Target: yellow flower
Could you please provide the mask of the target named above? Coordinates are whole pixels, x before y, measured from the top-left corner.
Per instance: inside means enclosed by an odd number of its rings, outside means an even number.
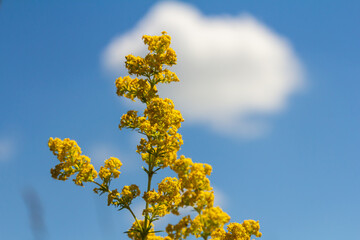
[[[202,213],[195,217],[191,224],[192,233],[197,237],[202,237],[206,239],[207,237],[211,235],[212,232],[219,228],[223,228],[224,224],[225,224],[230,220],[230,216],[224,212],[222,211],[220,207],[210,207],[212,208],[207,208],[202,211]]]
[[[188,237],[192,232],[192,231],[190,228],[190,226],[192,222],[190,215],[186,215],[188,216],[183,217],[178,223],[174,225],[170,224],[166,227],[166,231],[171,238],[174,239],[184,239]]]
[[[117,199],[120,195],[120,194],[117,190],[117,189],[110,191],[110,193],[108,195],[108,206],[112,204],[117,205],[118,205],[118,201],[116,201],[116,197]]]
[[[105,182],[107,182],[111,179],[109,178],[118,178],[120,174],[120,168],[122,165],[121,161],[117,158],[113,157],[108,158],[110,159],[105,160],[105,165],[100,167],[99,175],[101,179]]]
[[[90,162],[90,158],[86,156],[81,154],[81,150],[76,141],[66,138],[62,140],[58,138],[53,139],[52,136],[49,140],[48,145],[50,149],[60,162],[57,166],[50,171],[53,178],[60,180],[67,180],[68,178],[76,173],[78,173],[76,177],[73,181],[78,185],[83,186],[83,182],[93,182],[96,177],[97,177],[97,173],[93,166]]]
[[[217,229],[211,234],[212,240],[250,240],[252,235],[256,236],[257,237],[262,237],[262,233],[258,231],[260,228],[259,221],[249,220],[245,220],[242,224],[236,223],[230,223],[227,227],[228,232],[226,232],[221,228]]]
[[[250,240],[251,236],[261,237],[259,222],[252,220],[245,220],[242,224],[236,223],[230,223],[225,231],[224,226],[230,219],[229,215],[222,211],[220,207],[214,207],[214,194],[208,177],[212,171],[210,164],[196,163],[182,155],[178,158],[177,153],[183,143],[182,135],[178,132],[184,119],[179,111],[175,109],[174,102],[169,98],[159,98],[157,84],[164,83],[179,82],[178,76],[167,68],[177,63],[177,57],[175,51],[170,47],[171,37],[165,32],[160,36],[152,36],[144,35],[143,40],[149,51],[147,55],[143,57],[131,55],[126,56],[125,66],[131,76],[120,77],[115,80],[116,95],[134,100],[139,100],[147,106],[142,113],[134,110],[129,111],[121,117],[119,129],[127,128],[136,131],[142,135],[136,151],[147,166],[142,168],[148,175],[148,186],[143,195],[146,205],[143,211],[144,220],[138,220],[131,208],[132,201],[140,195],[140,188],[135,184],[124,186],[119,193],[117,189],[109,190],[112,180],[119,177],[122,164],[120,160],[114,157],[105,160],[104,165],[100,167],[99,173],[102,183],[94,182],[97,173],[90,162],[90,158],[82,154],[81,150],[76,141],[67,138],[63,140],[50,138],[48,145],[50,149],[60,162],[51,171],[52,177],[61,180],[65,180],[75,174],[74,183],[82,186],[84,182],[93,182],[97,185],[93,192],[101,194],[107,193],[107,203],[119,209],[128,209],[134,217],[135,221],[127,233],[129,238],[135,240],[165,240],[186,239],[190,234],[198,238],[218,240]],[[168,236],[162,237],[155,234],[153,222],[170,213],[180,216],[180,209],[190,207],[197,215],[192,219],[190,215],[182,217],[177,224],[170,224],[165,228]],[[174,171],[177,177],[166,177],[159,183],[157,190],[151,190],[151,182],[153,176],[157,171],[167,167]]]
[[[138,186],[134,184],[133,184],[129,186],[124,186],[120,195],[119,206],[120,204],[122,208],[128,208],[130,205],[132,201],[132,200],[140,195],[140,191]]]
[[[151,205],[155,205],[158,201],[160,197],[160,195],[154,190],[146,192],[145,192],[143,197],[145,201]]]
[[[123,77],[125,78],[120,77],[116,79],[115,83],[117,90],[116,92],[118,96],[123,96],[130,99],[134,101],[135,98],[137,98],[144,103],[146,103],[151,99],[158,96],[157,94],[157,90],[156,86],[151,86],[151,84],[146,80],[137,78],[133,79],[129,76]]]

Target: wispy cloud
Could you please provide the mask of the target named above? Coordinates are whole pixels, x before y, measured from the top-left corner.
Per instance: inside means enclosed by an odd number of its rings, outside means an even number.
[[[214,206],[226,207],[227,203],[227,199],[225,194],[218,188],[217,187],[213,187],[214,195]]]
[[[8,161],[14,157],[16,148],[15,139],[12,137],[0,137],[0,162],[3,162]]]
[[[268,126],[264,117],[282,111],[287,104],[290,96],[302,86],[303,81],[300,63],[288,41],[280,36],[249,14],[242,14],[238,16],[205,16],[192,6],[183,3],[171,2],[161,2],[153,7],[143,19],[130,31],[113,39],[104,51],[103,58],[103,65],[110,71],[115,71],[120,75],[127,75],[124,66],[124,56],[130,54],[144,56],[146,49],[141,40],[142,35],[158,35],[165,30],[172,36],[172,45],[178,56],[178,65],[172,69],[180,76],[181,84],[162,87],[163,95],[173,99],[178,109],[182,111],[186,121],[205,125],[222,134],[229,134],[239,136],[258,136],[264,133]]]
[[[103,165],[105,160],[109,159],[110,157],[114,157],[119,158],[123,165],[121,169],[127,169],[127,171],[134,171],[136,168],[136,164],[134,164],[134,159],[126,153],[121,151],[113,144],[109,142],[99,142],[92,144],[92,145],[89,150],[89,157],[91,157],[92,161],[93,164],[98,168]]]
[[[98,163],[102,163],[107,159],[111,157],[117,157],[119,158],[118,154],[119,155],[118,151],[116,151],[112,145],[107,143],[95,143],[90,149],[90,155],[94,162]]]

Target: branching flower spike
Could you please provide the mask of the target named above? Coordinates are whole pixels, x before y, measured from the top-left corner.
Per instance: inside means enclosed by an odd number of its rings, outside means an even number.
[[[182,135],[177,132],[184,120],[179,110],[175,109],[172,100],[160,98],[158,94],[157,85],[161,83],[179,82],[179,77],[168,68],[177,63],[176,52],[170,47],[171,37],[165,32],[160,36],[143,36],[143,41],[148,47],[149,52],[144,58],[131,55],[126,56],[125,65],[130,76],[120,77],[115,81],[117,95],[141,102],[147,106],[142,113],[131,110],[122,116],[119,125],[120,130],[126,128],[134,130],[143,135],[137,147],[137,152],[144,163],[143,169],[147,177],[147,181],[141,191],[139,186],[135,185],[125,186],[120,190],[111,187],[112,181],[119,177],[122,164],[120,160],[114,157],[107,159],[97,172],[91,163],[90,158],[82,154],[80,147],[74,140],[66,139],[50,138],[48,144],[50,149],[60,162],[51,171],[52,177],[59,180],[66,180],[74,175],[73,181],[80,186],[87,182],[95,184],[94,193],[107,196],[107,205],[111,205],[119,210],[127,209],[134,218],[134,222],[127,232],[127,236],[133,240],[161,240],[184,239],[191,235],[206,240],[250,240],[251,236],[261,237],[259,222],[252,220],[246,220],[242,223],[229,223],[231,217],[218,206],[214,206],[214,192],[208,177],[212,173],[212,168],[209,164],[197,163],[182,155],[178,157],[177,153],[183,143]],[[179,215],[179,222],[167,225],[166,229],[155,229],[155,222],[168,214]],[[142,212],[142,216],[136,216],[131,208],[133,200],[141,195],[146,204]],[[152,181],[155,173],[166,168],[172,170],[177,177],[166,177],[156,185]],[[191,208],[195,214],[181,216],[179,211],[183,208]],[[160,232],[168,236],[157,236]],[[228,223],[226,231],[223,227]]]

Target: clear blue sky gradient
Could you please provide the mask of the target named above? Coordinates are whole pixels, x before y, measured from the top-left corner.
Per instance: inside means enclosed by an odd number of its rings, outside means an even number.
[[[212,185],[224,195],[223,208],[236,221],[247,219],[260,220],[264,240],[358,239],[360,224],[360,129],[359,91],[360,87],[360,1],[212,1],[198,0],[190,2],[206,15],[249,13],[291,42],[306,71],[307,90],[293,97],[286,110],[271,119],[272,130],[267,136],[251,140],[242,140],[220,136],[204,127],[190,125],[185,122],[180,130],[185,140],[181,152],[195,161],[213,165]],[[82,189],[71,182],[62,182],[51,179],[49,169],[56,164],[55,158],[48,149],[47,143],[49,136],[76,139],[86,155],[90,155],[90,148],[99,143],[107,143],[118,148],[112,154],[119,153],[124,164],[117,188],[125,184],[145,182],[145,174],[138,168],[142,163],[135,152],[136,144],[132,131],[119,131],[117,127],[121,116],[128,109],[116,95],[113,80],[101,68],[100,55],[112,38],[133,28],[154,3],[150,1],[40,1],[3,0],[0,9],[0,138],[12,137],[16,138],[15,153],[10,159],[0,162],[0,239],[33,239],[37,236],[32,229],[31,212],[24,200],[24,192],[31,189],[41,204],[40,228],[47,232],[43,239],[105,239],[126,239],[124,233],[130,224],[130,213],[117,211],[106,205],[106,199],[93,194],[91,184]],[[102,159],[93,160],[98,167]]]

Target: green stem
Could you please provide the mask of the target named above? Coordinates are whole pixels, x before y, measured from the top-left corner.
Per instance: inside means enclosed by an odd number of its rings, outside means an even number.
[[[150,227],[148,227],[148,224],[150,225],[151,223],[151,221],[148,223],[149,214],[148,211],[149,207],[149,203],[147,202],[146,201],[145,214],[145,218],[144,227],[142,230],[142,240],[146,240]],[[148,171],[147,170],[148,178],[147,191],[148,193],[151,189],[151,185],[152,177],[154,173],[153,169],[154,167],[151,160],[151,155],[149,152],[149,156]],[[150,84],[150,89],[152,90],[156,84],[154,81],[154,78],[151,78],[151,75],[148,75],[147,77]],[[148,138],[149,141],[149,136],[147,136]]]
[[[151,188],[151,184],[152,178],[154,172],[153,171],[153,167],[151,163],[150,156],[149,157],[149,168],[147,173],[148,175],[148,179],[147,192],[149,192]],[[149,204],[150,203],[146,202],[145,213],[145,222],[144,226],[147,230],[148,228],[148,221],[149,213],[148,215]],[[145,240],[148,233],[147,231],[143,236],[143,240]]]
[[[103,187],[103,186],[95,181],[92,182],[101,187]]]
[[[138,221],[138,220],[133,212],[130,207],[129,205],[127,208],[130,212],[134,218],[140,229],[142,232],[143,229],[139,222]]]

